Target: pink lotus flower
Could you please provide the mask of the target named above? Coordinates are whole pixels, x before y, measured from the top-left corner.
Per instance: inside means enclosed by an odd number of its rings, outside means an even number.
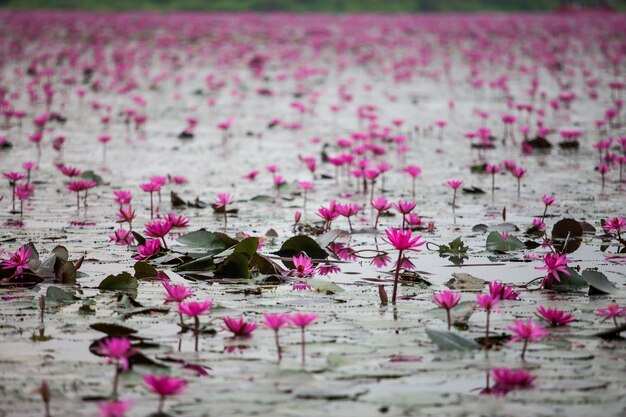
[[[244,317],[235,318],[233,317],[227,316],[223,318],[223,320],[226,327],[223,327],[223,329],[232,332],[235,337],[245,337],[250,336],[253,331],[257,328],[257,324],[253,322],[249,322],[245,321]]]
[[[308,313],[295,312],[289,316],[290,322],[295,326],[301,328],[301,347],[302,365],[304,368],[306,354],[305,356],[305,328],[314,322],[320,316],[315,313],[306,314]]]
[[[555,308],[546,308],[540,305],[537,309],[538,316],[543,319],[549,322],[553,327],[566,325],[575,320],[572,314],[559,310]]]
[[[476,294],[476,301],[479,306],[486,310],[486,323],[485,344],[488,348],[489,346],[490,317],[491,311],[493,311],[500,299],[498,295],[494,295],[490,293],[488,294]]]
[[[496,297],[502,300],[514,300],[518,299],[520,292],[514,290],[510,287],[500,282],[491,281],[488,283],[489,287],[489,291],[492,297]]]
[[[132,404],[130,400],[122,401],[113,400],[113,401],[102,402],[98,406],[100,411],[99,412],[98,417],[125,417],[126,413],[131,407]]]
[[[134,259],[143,260],[148,258],[154,255],[159,253],[161,250],[161,245],[159,239],[148,239],[143,245],[139,245],[137,249],[138,255],[134,256]]]
[[[547,336],[548,332],[539,325],[534,325],[530,319],[527,321],[514,320],[514,325],[506,328],[514,333],[514,337],[508,342],[511,343],[523,340],[524,342],[522,353],[521,355],[522,359],[524,358],[528,342],[535,342]]]
[[[264,321],[265,325],[273,330],[275,335],[275,341],[277,352],[278,358],[278,362],[280,362],[282,358],[282,349],[279,342],[279,337],[278,333],[279,329],[283,327],[288,325],[290,317],[288,313],[275,314],[263,313]]]
[[[128,223],[132,231],[132,222],[133,220],[136,216],[135,210],[133,209],[129,206],[125,206],[120,209],[119,212],[116,212],[116,216],[118,217],[117,223],[124,223],[124,222]]]
[[[439,293],[433,295],[433,301],[441,308],[445,309],[447,315],[448,331],[451,327],[451,319],[450,310],[457,305],[461,298],[461,294],[446,290]]]
[[[213,306],[213,300],[206,300],[204,301],[196,301],[182,302],[178,305],[178,309],[180,313],[192,318],[196,318],[204,313]]]
[[[296,268],[290,271],[289,275],[294,276],[301,278],[312,276],[315,271],[315,269],[312,263],[310,258],[305,254],[299,254],[301,255],[291,257],[295,267]]]
[[[172,228],[180,228],[187,227],[189,222],[189,219],[183,214],[178,215],[178,216],[174,213],[169,213],[169,214],[165,216],[165,221],[166,220],[170,223]]]
[[[15,269],[12,276],[18,276],[23,274],[24,270],[30,269],[28,266],[32,252],[32,248],[29,246],[21,246],[17,251],[12,254],[9,254],[9,259],[2,260],[1,264],[3,270]]]
[[[115,197],[114,201],[121,206],[125,204],[130,204],[130,203],[132,199],[132,195],[130,191],[124,190],[114,190],[113,193]]]
[[[143,380],[147,385],[149,390],[160,396],[158,409],[157,413],[162,414],[165,397],[177,395],[183,392],[187,384],[187,381],[177,378],[164,375],[144,375]]]
[[[407,201],[400,200],[392,206],[400,213],[404,215],[408,214],[416,207],[416,203],[415,202]]]
[[[233,197],[232,194],[228,193],[219,193],[216,198],[215,202],[215,206],[219,208],[224,207],[224,208],[233,201]]]
[[[166,303],[172,303],[170,302],[180,303],[194,294],[192,289],[189,288],[182,284],[175,284],[173,285],[166,281],[163,281],[163,285],[166,291],[164,294]]]
[[[463,185],[463,181],[459,180],[452,179],[447,181],[447,185],[454,189],[455,190],[459,188]]]
[[[391,262],[391,258],[388,255],[384,254],[380,254],[372,258],[371,264],[375,266],[377,268],[382,268],[386,266]]]
[[[245,179],[251,180],[249,181],[254,181],[258,175],[259,173],[259,171],[257,170],[253,170],[244,176]]]
[[[105,339],[100,342],[97,348],[98,353],[107,357],[109,364],[114,363],[119,366],[123,370],[127,370],[129,366],[128,358],[134,355],[137,351],[132,348],[131,341],[124,337],[111,337]]]
[[[318,266],[316,270],[318,274],[323,276],[335,273],[341,272],[341,270],[338,266],[330,264],[322,264]]]
[[[544,279],[544,286],[548,286],[551,284],[553,277],[557,282],[561,282],[560,281],[559,271],[568,276],[572,275],[566,268],[569,261],[566,257],[566,255],[561,255],[557,253],[547,253],[544,258],[544,266],[534,268],[540,270],[546,270],[547,274]]]
[[[349,227],[351,234],[353,230],[351,222],[351,217],[361,211],[361,207],[353,203],[347,204],[337,204],[336,209],[339,214],[347,218],[349,223]]]
[[[612,218],[606,218],[603,227],[606,233],[616,232],[619,238],[621,231],[626,230],[626,218],[620,217],[616,217]]]
[[[156,192],[160,190],[162,186],[162,184],[155,182],[150,181],[152,182],[144,183],[140,184],[139,187],[145,192],[151,193]]]
[[[163,220],[159,221],[157,220],[145,224],[146,232],[146,236],[157,239],[161,239],[164,248],[167,249],[167,245],[164,237],[168,234],[171,229],[172,225],[168,220]]]
[[[613,319],[616,328],[618,325],[617,318],[626,316],[626,307],[620,307],[616,304],[609,304],[606,309],[599,309],[595,311],[598,316],[604,317],[603,322],[609,319]]]
[[[400,251],[410,250],[413,251],[427,242],[425,241],[420,241],[422,236],[420,235],[412,237],[412,231],[410,230],[403,231],[403,230],[391,227],[385,231],[387,238],[383,239],[390,244],[396,249]]]

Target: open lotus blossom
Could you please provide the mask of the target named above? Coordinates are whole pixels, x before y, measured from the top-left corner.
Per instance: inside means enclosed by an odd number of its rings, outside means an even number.
[[[315,268],[309,257],[306,254],[302,253],[297,256],[292,256],[292,261],[295,267],[295,268],[290,271],[289,275],[298,277],[300,278],[309,277],[313,275],[315,271]]]
[[[138,352],[133,348],[130,340],[124,337],[110,337],[101,341],[98,345],[97,349],[98,353],[107,357],[109,364],[115,364],[115,372],[113,384],[113,399],[117,398],[119,375],[119,370],[126,371],[129,367],[129,363],[128,358]]]
[[[523,389],[532,388],[533,384],[536,379],[530,372],[524,369],[515,370],[508,368],[493,368],[491,371],[495,384],[492,392],[496,394],[500,394],[504,395],[515,389]]]
[[[566,269],[569,261],[566,256],[556,253],[547,253],[544,257],[544,266],[536,267],[536,269],[541,270],[546,270],[547,273],[543,281],[544,286],[549,286],[554,278],[559,283],[561,279],[559,273],[562,273],[570,277],[571,273]]]
[[[512,343],[523,340],[524,343],[521,356],[524,359],[527,346],[529,342],[535,342],[547,336],[548,332],[539,325],[534,325],[530,319],[527,321],[515,320],[514,325],[506,328],[514,333],[514,335],[509,342]]]
[[[149,374],[142,377],[149,390],[159,396],[159,403],[157,413],[162,414],[165,400],[167,397],[177,395],[183,392],[187,385],[187,381],[179,378],[162,375],[155,375]]]
[[[309,313],[295,312],[289,316],[290,322],[295,326],[301,328],[301,347],[302,363],[303,367],[305,363],[305,328],[312,324],[320,316],[315,313]]]
[[[489,292],[493,297],[497,297],[502,300],[515,300],[519,298],[520,292],[514,290],[510,287],[500,282],[494,281],[490,281],[488,284],[489,288]]]
[[[183,284],[171,284],[167,281],[163,281],[162,284],[166,291],[163,295],[165,296],[165,303],[180,303],[192,296],[194,293],[192,289],[187,287]]]
[[[146,236],[157,239],[161,239],[164,248],[167,249],[167,245],[165,240],[165,236],[169,233],[172,227],[172,223],[168,220],[157,220],[145,224],[146,232]]]
[[[253,331],[257,328],[257,323],[247,321],[242,317],[236,318],[227,316],[222,319],[226,327],[221,327],[225,330],[232,332],[234,337],[246,337],[251,335]]]
[[[540,305],[537,309],[537,315],[541,318],[545,320],[550,323],[550,325],[554,327],[559,326],[567,325],[575,320],[572,314],[559,310],[555,308],[547,308]]]
[[[25,270],[29,269],[29,263],[32,252],[32,248],[29,246],[21,246],[15,253],[9,254],[9,258],[2,260],[1,264],[3,270],[9,270],[13,269],[14,271],[12,276],[18,276],[23,274]]]
[[[606,233],[616,233],[619,239],[621,239],[621,232],[626,230],[626,218],[620,217],[616,217],[610,218],[605,219],[603,227]]]
[[[499,295],[490,293],[488,294],[476,294],[476,303],[482,308],[486,310],[486,321],[485,340],[485,344],[488,348],[489,344],[490,318],[491,312],[493,311],[500,300]]]
[[[138,245],[137,250],[137,255],[133,257],[138,260],[143,260],[148,258],[161,252],[161,247],[160,240],[156,239],[147,239],[144,244]]]
[[[402,256],[404,251],[416,251],[418,247],[422,246],[427,242],[423,241],[420,241],[421,235],[412,238],[412,233],[410,229],[405,231],[391,227],[391,228],[385,230],[387,238],[385,240],[393,246],[399,251],[394,278],[394,283],[392,300],[392,304],[396,303],[399,273],[401,265]]]
[[[461,298],[461,295],[462,294],[447,290],[433,295],[433,301],[441,308],[446,309],[448,328],[449,330],[451,327],[451,317],[450,310],[457,305]]]
[[[214,204],[215,208],[224,210],[223,211],[224,217],[224,227],[227,227],[227,205],[233,202],[233,198],[232,194],[228,193],[219,193],[216,198]]]
[[[119,212],[116,212],[116,216],[118,217],[117,223],[123,223],[125,222],[129,224],[129,227],[132,231],[132,222],[136,216],[136,213],[134,209],[133,210],[130,206],[127,206],[120,208]]]
[[[199,338],[199,326],[200,328],[199,316],[207,312],[209,308],[213,307],[213,300],[206,300],[204,301],[194,301],[180,302],[178,305],[178,310],[180,314],[187,316],[194,319],[195,352],[199,351],[198,350]],[[182,316],[181,318],[181,325],[182,323]]]
[[[98,403],[99,411],[98,417],[125,417],[127,412],[132,407],[132,402],[128,400],[115,400],[111,401],[107,401],[99,404]]]
[[[189,223],[189,219],[183,214],[177,215],[174,213],[169,213],[169,214],[165,216],[165,220],[166,220],[170,223],[172,228],[182,228],[187,227]]]
[[[378,223],[381,213],[388,211],[392,206],[392,204],[388,200],[383,197],[375,197],[377,198],[371,200],[371,205],[375,208],[377,212],[375,221],[374,228],[377,228]]]
[[[290,317],[288,313],[276,313],[278,314],[263,313],[263,321],[266,326],[274,331],[275,339],[275,343],[277,351],[278,359],[279,363],[282,359],[282,349],[279,342],[279,332],[280,328],[284,327],[289,325],[290,321]]]
[[[150,210],[151,218],[155,217],[154,216],[154,210],[153,193],[156,192],[160,192],[162,185],[161,183],[151,181],[147,183],[143,183],[139,184],[139,187],[145,192],[149,193],[150,197]]]
[[[618,325],[617,318],[626,316],[626,307],[621,307],[617,304],[612,303],[608,305],[606,309],[597,309],[595,313],[599,316],[604,317],[602,323],[608,319],[612,319],[614,321],[615,327],[619,327]]]
[[[548,207],[557,204],[557,199],[553,196],[547,195],[543,195],[542,200],[544,204],[544,211],[541,220],[544,221],[547,213]]]
[[[130,204],[132,200],[132,194],[130,191],[126,190],[114,190],[113,193],[115,197],[114,202],[120,205],[120,209],[121,209],[123,205]]]

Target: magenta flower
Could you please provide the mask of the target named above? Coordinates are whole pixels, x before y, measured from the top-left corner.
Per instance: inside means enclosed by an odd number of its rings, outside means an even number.
[[[124,337],[111,337],[105,339],[100,342],[97,348],[98,353],[107,357],[109,364],[114,363],[119,366],[123,370],[127,370],[129,366],[128,358],[138,352],[132,348],[131,341]]]
[[[489,291],[492,297],[496,297],[502,300],[514,300],[518,299],[520,292],[514,290],[510,287],[500,282],[491,281],[488,283],[489,287]]]
[[[22,173],[18,172],[4,172],[3,175],[9,182],[9,184],[12,189],[12,212],[16,212],[15,208],[16,186],[17,182],[27,177],[26,176],[26,175]]]
[[[98,345],[96,349],[98,353],[108,358],[108,364],[115,363],[115,369],[112,396],[115,400],[117,397],[117,393],[120,370],[124,371],[129,368],[128,358],[138,352],[132,348],[131,341],[124,337],[119,338],[115,337],[110,337],[101,341]]]
[[[178,216],[174,213],[170,213],[164,217],[170,223],[172,228],[180,228],[187,227],[189,222],[189,219],[183,214],[178,215]]]
[[[144,192],[148,192],[150,196],[150,208],[151,218],[155,217],[154,216],[154,215],[153,192],[160,192],[160,190],[163,184],[151,181],[149,182],[140,184],[139,186]]]
[[[387,239],[382,238],[384,240],[392,245],[396,249],[400,251],[410,250],[413,251],[427,242],[425,241],[420,241],[422,236],[420,235],[412,237],[412,231],[410,230],[403,231],[403,230],[391,227],[385,231]]]
[[[114,190],[113,193],[115,197],[114,202],[120,205],[121,206],[126,204],[130,204],[130,203],[132,199],[132,195],[130,191],[124,190]]]
[[[331,264],[321,264],[316,268],[317,274],[324,276],[335,273],[341,272],[341,270],[338,266]]]
[[[180,394],[185,388],[187,384],[187,381],[178,378],[161,375],[143,375],[144,382],[147,384],[149,390],[160,396],[159,401],[158,412],[160,415],[163,411],[164,402],[166,397]]]
[[[122,401],[113,400],[113,401],[102,402],[98,406],[100,410],[98,416],[99,417],[125,417],[126,413],[131,407],[132,404],[130,400]]]
[[[486,310],[486,323],[485,344],[488,348],[489,344],[490,318],[491,311],[495,309],[496,306],[500,299],[499,296],[490,293],[488,294],[476,294],[476,301],[479,306]]]
[[[557,282],[561,282],[560,281],[559,271],[568,276],[572,275],[566,268],[569,261],[566,257],[566,255],[561,255],[557,253],[547,253],[544,258],[544,266],[534,268],[540,270],[546,270],[547,273],[544,279],[544,286],[548,286],[551,284],[553,277]]]
[[[433,295],[433,301],[441,308],[445,309],[447,315],[448,331],[451,326],[451,317],[450,310],[457,305],[461,298],[461,295],[462,294],[447,290]]]
[[[392,206],[392,205],[388,200],[383,197],[378,197],[376,198],[371,200],[371,204],[377,211],[377,213],[374,228],[377,228],[378,221],[381,213],[389,210]]]
[[[306,314],[308,313],[295,312],[289,316],[289,319],[292,324],[297,327],[300,327],[301,331],[301,345],[302,365],[304,368],[305,360],[305,328],[314,322],[320,316],[315,313]]]
[[[207,300],[203,301],[198,301],[180,302],[178,308],[179,312],[191,318],[195,318],[205,313],[213,304],[213,300]]]
[[[127,246],[132,245],[134,241],[134,237],[130,231],[122,228],[116,230],[113,234],[109,236],[109,241],[114,242],[119,245]]]
[[[400,213],[404,215],[409,214],[416,206],[416,202],[406,201],[400,199],[397,203],[393,204],[394,208]]]
[[[537,308],[537,313],[539,317],[549,322],[552,327],[567,325],[575,320],[572,314],[559,310],[555,308],[546,308],[541,306]]]
[[[464,181],[452,179],[447,181],[447,185],[455,190],[456,190],[462,186]]]
[[[181,321],[181,325],[183,325],[182,314],[183,314],[194,319],[194,327],[195,347],[195,351],[198,351],[199,336],[200,324],[199,320],[199,316],[205,313],[213,304],[213,300],[208,300],[204,301],[198,301],[180,302],[178,305],[178,309]],[[180,296],[181,294],[177,294]]]
[[[18,276],[23,274],[24,270],[29,269],[29,266],[28,266],[32,252],[32,247],[22,246],[17,251],[12,254],[9,254],[9,259],[2,260],[1,264],[3,270],[15,269],[12,276]]]
[[[375,266],[377,268],[382,268],[386,266],[391,262],[391,258],[387,255],[383,253],[372,258],[371,264]]]
[[[226,327],[222,329],[232,332],[234,337],[245,337],[250,336],[253,331],[257,328],[257,323],[245,321],[244,317],[235,318],[233,317],[227,316],[223,318],[223,320]]]
[[[514,325],[506,328],[514,333],[514,335],[508,343],[511,343],[523,340],[524,343],[521,356],[523,360],[524,358],[528,342],[535,342],[547,336],[548,332],[539,325],[533,325],[531,318],[527,321],[515,320]]]
[[[145,240],[145,244],[137,246],[138,255],[134,256],[134,259],[141,260],[147,259],[154,255],[158,254],[161,250],[161,245],[158,239]]]
[[[415,200],[416,194],[416,178],[421,174],[422,170],[418,166],[412,165],[410,165],[405,168],[405,171],[408,173],[412,180],[412,199]]]
[[[219,193],[216,198],[214,204],[215,208],[223,208],[224,218],[224,226],[226,229],[227,225],[227,205],[231,203],[233,201],[233,197],[232,194],[228,193]]]
[[[170,303],[174,302],[176,303],[180,303],[194,294],[192,289],[189,288],[182,284],[175,284],[173,285],[166,281],[163,281],[163,285],[166,291],[163,295],[165,296],[165,302]]]
[[[288,313],[276,314],[263,313],[264,321],[265,325],[273,330],[275,335],[275,342],[277,351],[278,359],[279,363],[282,359],[282,349],[279,342],[279,337],[278,333],[280,328],[288,325],[290,321],[290,317]]]
[[[598,316],[604,317],[603,322],[609,319],[613,319],[615,326],[618,327],[617,317],[624,317],[626,314],[626,307],[619,307],[619,305],[613,303],[608,305],[606,309],[599,309],[595,311]]]
[[[157,239],[161,239],[164,248],[167,249],[167,245],[164,237],[168,234],[171,229],[172,225],[169,220],[157,220],[145,224],[146,232],[146,236]]]
[[[336,207],[337,212],[342,216],[346,217],[348,219],[350,232],[353,232],[351,221],[351,217],[361,211],[361,207],[354,203],[350,203],[346,204],[337,204]]]
[[[392,302],[395,305],[397,297],[397,290],[400,267],[401,267],[403,256],[402,258],[403,252],[407,250],[412,251],[416,251],[418,247],[424,245],[426,241],[420,241],[421,235],[412,238],[412,233],[410,229],[405,231],[391,227],[385,231],[388,239],[383,239],[392,245],[399,251],[394,278],[394,282]]]
[[[620,240],[621,238],[620,234],[624,230],[626,230],[626,218],[620,217],[616,217],[612,218],[606,218],[603,227],[606,233],[610,233],[615,232]]]
[[[308,277],[314,274],[315,270],[310,258],[305,254],[301,253],[300,255],[291,257],[295,267],[296,268],[289,272],[289,275],[294,276],[301,278]]]
[[[542,200],[544,204],[544,210],[543,214],[541,218],[542,222],[544,220],[547,213],[547,210],[549,206],[558,204],[557,203],[556,197],[547,195],[543,195]]]
[[[129,224],[129,227],[132,231],[132,222],[133,220],[136,216],[135,210],[133,209],[129,206],[125,206],[120,208],[119,212],[116,212],[116,216],[118,217],[117,223],[123,223],[125,222]]]

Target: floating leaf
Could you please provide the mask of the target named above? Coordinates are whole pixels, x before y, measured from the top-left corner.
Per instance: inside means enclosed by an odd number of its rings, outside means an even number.
[[[46,295],[46,304],[58,304],[71,303],[80,299],[73,294],[62,289],[57,287],[52,286],[47,288]]]
[[[110,323],[95,323],[90,325],[92,329],[106,334],[110,336],[114,336],[119,337],[124,336],[128,336],[137,332],[138,331],[131,328],[116,324]]]
[[[134,276],[137,279],[141,279],[154,278],[158,275],[158,271],[151,265],[143,261],[139,261],[134,264],[133,268],[135,272]]]
[[[62,265],[55,274],[57,282],[64,284],[76,284],[76,279],[77,271],[75,266],[72,262],[62,261]]]
[[[110,275],[103,280],[98,287],[98,289],[103,290],[133,290],[137,289],[138,285],[137,279],[127,272],[122,272],[121,274],[115,275]]]
[[[330,295],[340,293],[346,291],[336,284],[330,281],[319,279],[309,279],[307,282],[314,290],[320,293],[326,294]]]
[[[210,253],[218,253],[224,250],[228,247],[220,236],[201,228],[200,230],[188,233],[177,238],[177,242],[189,247],[206,249],[205,250]]]
[[[609,294],[615,291],[616,289],[615,285],[609,281],[607,277],[602,273],[597,271],[591,270],[584,270],[581,275],[584,280],[589,284],[589,295],[600,294]]]
[[[275,200],[275,198],[271,196],[267,195],[256,195],[250,199],[250,201],[261,202],[274,202]]]
[[[583,229],[580,223],[573,219],[562,219],[555,224],[552,230],[552,239],[555,245],[555,249],[562,253],[571,253],[578,249],[581,244],[581,238],[583,234]],[[567,239],[567,247],[563,247]]]
[[[482,279],[478,278],[466,273],[457,273],[452,273],[452,279],[445,283],[446,286],[451,289],[468,290],[474,290],[481,291],[486,284],[486,281]]]
[[[447,258],[456,265],[459,265],[463,263],[465,259],[469,259],[466,254],[469,249],[461,239],[461,237],[457,237],[447,245],[441,245],[438,250],[440,257]]]
[[[251,270],[256,269],[260,273],[266,275],[275,274],[280,275],[285,270],[277,264],[266,257],[256,252],[249,263],[249,269]]]
[[[426,328],[426,332],[433,343],[437,345],[440,350],[473,350],[480,349],[480,345],[474,341],[463,337],[455,333],[448,331],[440,331]]]
[[[213,255],[209,255],[184,263],[175,268],[176,272],[195,271],[207,271],[215,269],[216,265],[215,264]]]
[[[279,251],[273,253],[282,257],[291,257],[303,252],[312,259],[325,259],[328,257],[328,253],[320,247],[320,246],[316,241],[309,237],[304,235],[300,235],[290,238],[284,242]],[[285,265],[291,268],[293,266],[290,261],[285,261]]]
[[[69,261],[69,253],[67,249],[63,246],[59,245],[52,249],[51,253],[56,255],[56,257],[65,261]]]
[[[557,272],[560,278],[560,282],[553,279],[551,283],[548,288],[561,292],[575,292],[580,291],[588,285],[585,279],[573,269],[567,266],[566,269],[570,274],[569,276],[562,272]]]
[[[233,254],[239,253],[245,255],[249,262],[253,256],[256,252],[258,248],[259,243],[258,238],[253,237],[249,237],[240,242],[234,247]]]
[[[525,245],[520,240],[513,236],[508,236],[506,240],[503,237],[499,232],[493,231],[487,236],[486,244],[487,250],[495,252],[505,252],[507,251],[524,249]]]
[[[242,278],[246,279],[250,277],[249,265],[249,260],[245,253],[234,253],[229,255],[226,259],[219,267],[215,272],[215,275],[218,276],[228,278]]]

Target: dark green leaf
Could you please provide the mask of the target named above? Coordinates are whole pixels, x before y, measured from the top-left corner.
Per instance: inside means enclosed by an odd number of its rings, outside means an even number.
[[[597,271],[589,270],[583,270],[581,277],[590,285],[589,292],[590,295],[599,294],[609,294],[615,291],[616,289],[615,285],[609,281],[607,277],[602,273]]]
[[[135,278],[140,279],[155,278],[158,273],[156,269],[151,265],[143,261],[139,261],[134,264],[133,268],[135,272]]]
[[[492,251],[496,251],[505,252],[507,251],[524,249],[525,245],[520,240],[513,236],[509,235],[506,240],[503,237],[500,232],[493,231],[487,236],[486,244],[487,250]]]
[[[229,255],[226,259],[219,267],[216,271],[214,275],[226,278],[242,278],[246,279],[250,277],[249,265],[249,260],[247,256],[243,253],[234,253]]]
[[[562,272],[558,272],[559,278],[560,276],[560,281],[553,280],[548,288],[561,292],[575,292],[580,291],[588,285],[585,279],[572,268],[566,267],[566,268],[570,275],[566,275],[566,274]]]
[[[320,247],[320,245],[311,238],[304,235],[299,235],[291,238],[284,242],[279,251],[275,252],[276,255],[284,257],[291,257],[303,252],[312,259],[325,259],[328,257],[328,253]]]
[[[110,275],[103,280],[98,287],[98,289],[103,290],[133,290],[137,289],[138,285],[137,279],[127,272],[122,273],[117,275]]]
[[[51,305],[58,304],[71,303],[80,299],[74,295],[60,288],[51,286],[47,288],[46,295],[46,303]]]
[[[93,171],[92,170],[88,170],[83,172],[80,176],[80,178],[91,181],[93,181],[98,185],[102,185],[104,182],[101,176],[100,176]]]
[[[91,328],[97,331],[102,332],[110,336],[114,336],[119,337],[124,336],[128,336],[132,334],[137,333],[137,330],[120,325],[111,323],[95,323],[90,325]]]

